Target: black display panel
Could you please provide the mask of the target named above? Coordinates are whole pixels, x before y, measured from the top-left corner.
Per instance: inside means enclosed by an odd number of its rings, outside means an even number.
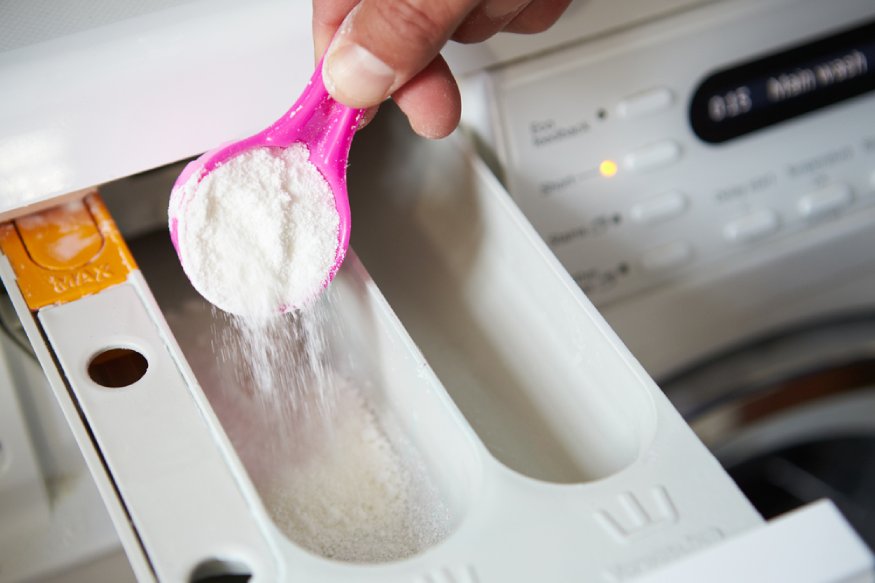
[[[862,26],[722,70],[711,75],[700,84],[692,97],[689,113],[692,129],[699,138],[709,143],[721,143],[868,92],[875,90],[875,20]],[[875,118],[859,121],[875,126]]]

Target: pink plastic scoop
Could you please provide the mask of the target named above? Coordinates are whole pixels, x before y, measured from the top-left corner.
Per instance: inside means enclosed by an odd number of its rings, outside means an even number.
[[[198,182],[213,170],[236,156],[254,148],[266,147],[287,148],[299,142],[309,149],[309,160],[319,171],[330,186],[339,218],[337,247],[334,262],[324,281],[324,287],[334,278],[344,259],[348,248],[351,224],[346,178],[347,159],[353,138],[365,110],[351,108],[335,101],[329,94],[322,81],[322,61],[320,61],[305,90],[288,112],[266,129],[248,138],[223,145],[207,152],[187,165],[174,184],[169,207],[169,227],[172,242],[182,263],[178,239],[179,219],[188,203],[188,199],[196,190],[183,188],[192,176],[198,175]]]

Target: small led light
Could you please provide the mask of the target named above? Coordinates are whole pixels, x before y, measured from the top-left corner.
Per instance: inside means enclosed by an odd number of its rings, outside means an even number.
[[[601,162],[598,167],[599,172],[602,177],[608,178],[612,177],[616,175],[618,171],[618,166],[616,162],[608,159]]]

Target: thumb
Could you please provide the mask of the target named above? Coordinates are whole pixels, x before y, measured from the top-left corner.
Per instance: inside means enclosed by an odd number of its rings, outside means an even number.
[[[351,107],[371,107],[380,103],[411,79],[432,61],[459,25],[478,2],[474,0],[362,0],[346,17],[326,53],[323,69],[323,80],[327,89],[335,99]]]

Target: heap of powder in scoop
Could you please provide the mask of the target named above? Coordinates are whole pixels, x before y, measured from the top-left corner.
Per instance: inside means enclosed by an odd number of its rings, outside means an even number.
[[[283,307],[302,307],[319,294],[334,263],[337,249],[339,220],[330,186],[308,158],[308,149],[301,143],[286,149],[257,148],[235,157],[197,181],[197,174],[184,185],[182,216],[179,222],[178,247],[184,268],[194,287],[208,300],[223,310],[248,318],[267,318],[277,314]]]

